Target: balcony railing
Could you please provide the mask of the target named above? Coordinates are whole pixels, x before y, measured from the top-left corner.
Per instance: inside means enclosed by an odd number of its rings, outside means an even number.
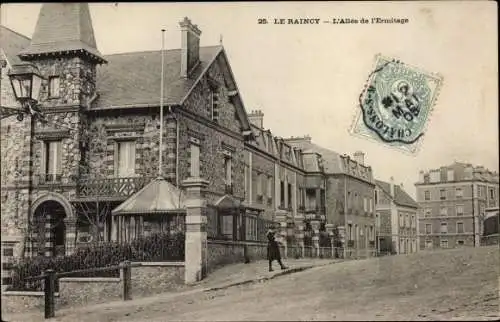
[[[95,179],[79,179],[77,187],[77,196],[80,198],[91,198],[95,197],[104,198],[113,198],[120,199],[128,197],[141,189],[153,179],[152,177],[139,176],[137,177],[105,178]]]
[[[62,174],[42,174],[38,176],[39,182],[39,184],[45,184],[60,183],[62,178]]]

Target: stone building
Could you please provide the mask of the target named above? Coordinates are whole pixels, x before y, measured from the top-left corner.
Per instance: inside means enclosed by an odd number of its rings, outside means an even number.
[[[374,244],[373,178],[371,167],[364,165],[362,152],[353,159],[315,145],[309,140],[281,139],[263,128],[263,113],[255,111],[247,115],[223,45],[200,47],[201,30],[187,18],[180,22],[181,49],[165,50],[164,115],[160,120],[161,66],[162,52],[158,50],[107,55],[101,54],[96,45],[88,4],[74,3],[43,4],[32,40],[2,26],[2,106],[17,106],[7,74],[18,64],[29,64],[43,76],[38,102],[47,122],[34,121],[28,116],[20,123],[13,117],[2,120],[2,240],[11,235],[21,246],[18,251],[49,256],[69,254],[79,245],[96,238],[100,240],[128,240],[139,232],[145,234],[160,230],[184,227],[184,216],[166,216],[158,226],[147,220],[112,215],[113,211],[132,211],[135,205],[148,203],[132,200],[145,192],[164,191],[167,202],[158,203],[163,209],[149,209],[152,213],[179,207],[189,208],[186,216],[195,213],[188,224],[190,233],[205,234],[203,216],[207,216],[206,233],[208,238],[238,241],[260,241],[268,224],[280,224],[282,239],[295,246],[329,244],[335,231],[339,232],[339,245],[365,249]],[[189,199],[196,195],[203,199],[203,207],[174,201],[174,196],[180,199],[185,189]],[[160,121],[163,126],[160,170]]]
[[[427,171],[420,171],[420,179],[415,185],[417,189],[417,201],[420,207],[419,223],[420,237],[420,248],[450,248],[462,246],[479,246],[483,220],[486,208],[498,207],[499,180],[498,173],[488,170],[481,166],[474,166],[470,164],[456,162],[450,165]]]
[[[313,143],[309,136],[285,139],[291,146],[302,149],[306,155],[316,155],[320,157],[324,175],[324,192],[319,191],[320,196],[324,194],[326,222],[332,225],[337,233],[342,245],[357,250],[373,249],[375,245],[375,219],[374,192],[375,186],[372,168],[364,163],[364,153],[359,151],[354,153],[354,159],[345,154],[341,155],[336,152]]]
[[[414,199],[405,191],[402,185],[395,185],[392,176],[390,182],[376,180],[375,200],[376,220],[377,250],[382,253],[388,253],[405,254],[417,252],[419,248],[418,235],[418,205]]]

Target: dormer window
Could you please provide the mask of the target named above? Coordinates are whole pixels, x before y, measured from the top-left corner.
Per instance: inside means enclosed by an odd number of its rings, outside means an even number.
[[[60,78],[57,76],[51,76],[53,77],[49,77],[49,97],[52,98],[56,98],[60,96]]]
[[[213,90],[210,93],[210,103],[209,101],[210,107],[210,116],[213,121],[217,121],[218,120],[219,112],[218,114],[219,102],[219,94],[217,91]]]

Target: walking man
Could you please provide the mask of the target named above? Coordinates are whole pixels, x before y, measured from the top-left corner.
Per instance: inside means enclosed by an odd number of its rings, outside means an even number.
[[[269,272],[273,271],[272,267],[272,263],[274,260],[278,261],[279,265],[280,265],[282,270],[287,269],[287,267],[282,263],[281,258],[280,252],[279,245],[275,238],[276,231],[275,231],[274,227],[271,227],[269,231],[267,232],[268,244],[268,248]]]

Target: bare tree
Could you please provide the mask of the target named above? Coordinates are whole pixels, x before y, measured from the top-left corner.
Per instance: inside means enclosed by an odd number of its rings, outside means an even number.
[[[90,232],[91,236],[93,237],[93,241],[99,242],[104,240],[104,226],[109,214],[111,207],[111,202],[103,201],[95,200],[97,201],[85,202],[77,202],[74,204],[79,214],[83,215],[83,217],[91,227]]]

